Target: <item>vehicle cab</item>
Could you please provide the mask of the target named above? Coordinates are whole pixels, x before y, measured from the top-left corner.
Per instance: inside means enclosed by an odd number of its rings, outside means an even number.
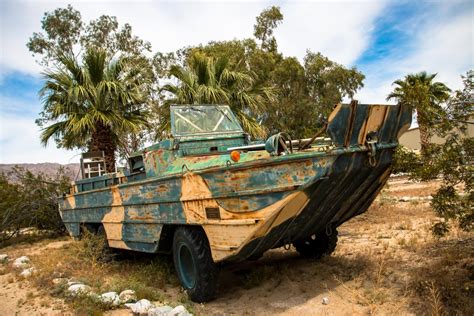
[[[186,166],[190,168],[194,164],[205,161],[214,161],[213,156],[226,154],[229,147],[246,146],[249,142],[249,136],[243,130],[234,114],[228,105],[174,105],[170,107],[171,131],[172,138],[164,140],[132,155],[129,160],[132,173],[141,171],[144,176],[149,177],[160,176],[175,170],[178,163],[180,167]]]
[[[248,142],[248,137],[244,132],[233,112],[225,105],[177,105],[171,107],[171,131],[174,139],[175,147],[178,151],[178,155],[183,156],[216,154],[226,152],[229,147],[246,145]]]

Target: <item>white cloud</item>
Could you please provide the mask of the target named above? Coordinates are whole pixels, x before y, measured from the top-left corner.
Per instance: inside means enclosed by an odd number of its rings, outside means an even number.
[[[255,18],[263,9],[272,5],[270,1],[210,2],[201,2],[127,1],[76,1],[71,4],[81,12],[84,22],[94,19],[103,14],[116,15],[120,23],[130,23],[136,34],[152,43],[154,51],[172,51],[188,45],[195,45],[215,40],[230,40],[236,38],[240,39],[252,36]],[[357,1],[347,2],[285,2],[281,5],[284,16],[283,24],[277,29],[276,35],[284,54],[302,58],[308,48],[319,51],[341,63],[350,64],[359,56],[368,43],[372,27],[372,22],[383,6],[380,1],[364,2]],[[7,73],[15,70],[37,75],[41,69],[34,61],[26,46],[26,42],[33,32],[41,31],[41,19],[45,11],[51,11],[58,7],[64,7],[72,1],[20,1],[16,2],[7,0],[0,3],[1,13],[1,30],[0,73]]]
[[[56,148],[53,141],[45,148],[40,143],[39,137],[40,131],[38,126],[34,123],[34,119],[2,114],[0,117],[0,163],[35,163],[44,162],[71,163],[79,161],[78,151],[68,151]]]
[[[412,56],[400,63],[400,71],[404,73],[411,73],[425,70],[432,73],[438,73],[437,79],[448,84],[453,88],[460,88],[461,84],[460,75],[473,68],[474,64],[474,22],[473,9],[454,19],[445,21],[442,23],[434,23],[418,35],[419,44],[418,49]]]
[[[460,75],[464,75],[468,70],[474,68],[474,25],[473,10],[469,10],[458,16],[446,16],[441,20],[435,20],[418,29],[414,38],[415,48],[408,56],[391,56],[374,63],[366,70],[366,77],[365,86],[356,97],[361,103],[386,103],[385,98],[393,89],[392,82],[410,73],[417,73],[421,71],[438,74],[436,80],[444,83],[453,90],[462,88],[462,81]]]
[[[386,1],[333,1],[309,2],[288,2],[281,6],[285,17],[284,22],[276,31],[276,36],[281,49],[287,55],[296,56],[302,60],[307,49],[321,53],[338,62],[347,65],[352,65],[368,46],[373,29],[375,19],[386,5]]]
[[[210,2],[204,3],[194,2],[130,1],[81,1],[72,3],[75,8],[80,11],[85,22],[95,19],[104,14],[116,16],[121,24],[129,22],[132,26],[135,34],[152,43],[153,51],[173,51],[188,45],[194,45],[214,40],[227,40],[251,36],[255,16],[263,9],[268,6],[267,2],[222,3]],[[1,42],[0,57],[0,75],[15,71],[20,71],[36,75],[42,70],[35,62],[26,46],[28,40],[32,33],[41,31],[41,22],[44,12],[53,10],[58,7],[64,7],[72,1],[30,1],[24,2],[0,1],[0,38]]]

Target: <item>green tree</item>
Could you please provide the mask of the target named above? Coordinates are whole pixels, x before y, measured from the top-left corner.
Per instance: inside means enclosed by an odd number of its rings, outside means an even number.
[[[474,196],[473,192],[474,184],[474,139],[468,132],[468,124],[474,124],[472,120],[474,112],[474,71],[469,71],[463,78],[464,86],[462,90],[455,91],[441,114],[437,113],[428,117],[432,133],[444,138],[444,144],[430,144],[424,154],[421,156],[400,148],[396,151],[396,166],[399,171],[408,172],[413,179],[423,181],[441,178],[441,186],[433,196],[431,204],[434,212],[442,219],[432,227],[434,234],[441,236],[448,232],[452,224],[457,225],[464,230],[469,231],[473,230],[474,216]]]
[[[284,131],[290,134],[294,138],[301,138],[310,136],[319,129],[337,103],[341,102],[344,97],[352,98],[357,91],[362,87],[365,76],[355,68],[347,68],[330,60],[321,54],[308,51],[304,59],[303,66],[294,58],[287,57],[276,63],[271,80],[277,91],[277,102],[271,105],[274,110],[270,112],[266,119],[263,123],[273,132]]]
[[[194,54],[201,53],[216,59],[224,58],[228,60],[229,67],[252,77],[254,90],[261,89],[265,87],[272,87],[275,95],[273,99],[265,104],[265,113],[254,115],[259,123],[271,133],[282,131],[288,132],[293,138],[308,137],[321,127],[321,123],[337,103],[341,102],[344,97],[352,97],[363,85],[364,75],[354,68],[347,68],[332,61],[319,53],[308,52],[303,65],[294,57],[285,57],[278,51],[276,41],[273,35],[274,30],[284,19],[278,7],[272,7],[265,10],[258,16],[254,29],[255,38],[227,41],[217,41],[194,47],[186,47],[175,52],[166,54],[160,53],[156,54],[154,60],[155,69],[159,76],[166,77],[170,72],[171,65],[177,64],[183,66],[187,64]]]
[[[112,16],[102,15],[98,19],[90,21],[86,26],[82,19],[82,15],[69,4],[66,8],[58,8],[51,12],[46,12],[41,22],[43,32],[34,32],[27,44],[28,49],[32,52],[34,56],[41,57],[38,61],[41,65],[48,66],[57,62],[65,55],[78,54],[91,48],[99,48],[105,50],[110,57],[120,53],[124,55],[137,57],[142,56],[144,52],[151,51],[151,44],[139,38],[132,33],[132,27],[126,23],[120,28],[116,17]],[[80,51],[75,51],[76,47]]]
[[[14,167],[10,173],[0,173],[0,244],[14,236],[19,235],[22,229],[31,227],[56,233],[65,233],[65,228],[58,211],[58,205],[57,200],[68,188],[71,180],[66,174],[64,169],[59,169],[57,173],[52,178],[42,174],[35,175],[25,169],[18,167]]]
[[[254,26],[254,35],[256,39],[260,40],[261,44],[260,46],[262,50],[277,52],[277,44],[276,40],[273,36],[273,32],[276,27],[283,21],[283,16],[278,6],[273,6],[269,8],[262,11],[259,16],[256,17],[256,23]]]
[[[456,224],[465,231],[472,231],[474,225],[474,139],[468,132],[468,125],[473,124],[474,106],[474,74],[472,70],[462,77],[464,85],[463,89],[455,91],[444,110],[444,116],[433,118],[433,133],[445,139],[444,143],[440,145],[431,145],[429,156],[430,163],[421,165],[414,174],[419,180],[425,180],[442,177],[441,186],[433,197],[431,204],[435,212],[443,220],[433,225],[433,232],[438,235],[442,235],[447,232],[452,224]]]
[[[59,8],[44,14],[41,23],[42,31],[33,33],[27,44],[28,49],[37,58],[37,62],[45,68],[46,72],[56,68],[64,68],[63,63],[65,56],[75,56],[79,58],[88,51],[95,50],[105,52],[107,60],[112,60],[114,56],[127,57],[127,72],[134,73],[136,78],[141,77],[140,87],[149,104],[153,104],[157,89],[157,83],[151,62],[146,53],[151,51],[150,43],[141,39],[133,34],[131,25],[127,24],[120,25],[114,16],[103,15],[98,18],[87,23],[83,22],[82,17],[79,11],[69,5],[64,8]],[[140,137],[149,134],[148,128],[144,127],[137,133],[135,129],[133,134],[116,131],[115,135],[118,139],[119,147],[118,155],[125,156],[139,148],[144,142],[147,137]],[[44,121],[47,109],[40,114],[39,124]]]
[[[41,136],[42,143],[46,145],[51,138],[55,140],[58,146],[69,149],[76,148],[87,148],[91,151],[103,151],[105,155],[107,171],[111,172],[115,171],[115,155],[121,134],[138,132],[140,128],[147,125],[147,117],[148,113],[146,107],[147,97],[145,83],[141,74],[136,67],[130,67],[126,57],[121,57],[117,59],[110,59],[104,50],[90,48],[83,57],[82,66],[73,56],[67,55],[58,57],[58,68],[44,72],[45,83],[40,93],[44,104],[44,108],[37,121],[39,125],[44,127]]]
[[[168,84],[162,87],[162,91],[169,93],[171,97],[167,98],[161,110],[161,122],[162,130],[169,130],[169,105],[174,104],[228,104],[240,120],[245,130],[255,137],[264,137],[265,131],[256,119],[262,114],[265,109],[265,103],[271,100],[273,96],[271,89],[267,88],[255,88],[252,77],[245,73],[233,70],[229,66],[229,60],[223,57],[217,59],[208,57],[200,53],[195,53],[188,61],[186,66],[172,65],[168,73],[179,82],[176,84]]]
[[[417,74],[409,74],[402,80],[397,80],[392,84],[397,85],[392,92],[388,95],[387,100],[395,99],[400,103],[411,107],[416,112],[420,133],[421,152],[424,156],[429,149],[430,138],[432,135],[432,131],[435,122],[439,121],[439,119],[445,116],[444,110],[442,104],[448,100],[451,90],[443,83],[434,81],[437,74],[428,74],[424,71]]]

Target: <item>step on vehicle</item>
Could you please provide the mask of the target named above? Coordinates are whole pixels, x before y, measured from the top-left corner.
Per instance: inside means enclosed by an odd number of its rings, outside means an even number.
[[[291,245],[304,257],[315,258],[331,254],[337,245],[337,226],[366,211],[386,182],[390,174],[393,154],[400,136],[411,125],[411,109],[398,105],[375,105],[359,104],[355,101],[350,104],[340,104],[335,107],[325,127],[310,139],[291,139],[290,135],[282,133],[271,136],[265,141],[251,141],[228,106],[222,105],[179,105],[170,107],[172,138],[160,142],[130,156],[127,170],[114,173],[105,173],[105,161],[101,155],[87,153],[80,162],[84,178],[73,183],[70,192],[60,200],[60,214],[71,236],[79,237],[83,226],[105,235],[109,247],[151,253],[172,253],[176,272],[181,284],[193,301],[204,302],[215,298],[217,288],[218,268],[221,264],[258,258],[269,249]]]

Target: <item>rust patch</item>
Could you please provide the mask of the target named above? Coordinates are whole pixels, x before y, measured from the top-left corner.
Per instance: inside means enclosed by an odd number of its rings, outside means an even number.
[[[76,196],[70,195],[68,197],[67,195],[66,201],[69,207],[69,209],[74,209],[76,208],[75,197]]]
[[[382,125],[385,119],[387,110],[387,106],[379,105],[373,105],[370,110],[370,113],[368,117],[366,126],[365,130],[364,139],[365,142],[365,137],[369,132],[374,131],[378,131]]]
[[[204,180],[201,176],[193,174],[192,172],[187,172],[182,178],[181,191],[181,201],[208,199],[212,198],[212,194]]]
[[[154,218],[150,211],[148,210],[145,211],[145,214],[139,215],[137,210],[134,210],[132,209],[127,212],[129,219],[134,220],[153,220]]]
[[[159,185],[157,189],[157,192],[168,192],[168,187],[165,185]]]
[[[105,214],[102,220],[103,225],[105,230],[108,241],[111,247],[113,243],[115,247],[128,249],[125,244],[122,240],[122,235],[123,223],[125,216],[125,210],[122,203],[122,200],[118,186],[111,187],[112,198],[112,204],[111,211]],[[119,243],[122,246],[118,246]],[[120,243],[116,242],[120,241]]]
[[[235,181],[233,180],[247,179],[251,176],[250,175],[248,172],[237,172],[233,174],[230,178],[230,180]]]
[[[328,122],[333,122],[331,121],[335,118],[342,107],[342,104],[337,104],[333,111],[331,113],[328,118]]]

